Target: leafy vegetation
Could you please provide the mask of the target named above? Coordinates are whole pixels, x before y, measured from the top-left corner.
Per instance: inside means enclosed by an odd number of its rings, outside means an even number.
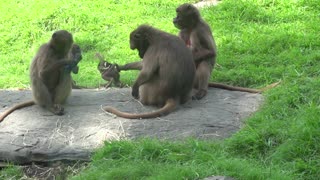
[[[133,141],[107,142],[105,147],[97,151],[90,166],[77,176],[69,178],[83,179],[195,179],[213,175],[226,175],[241,179],[318,179],[320,175],[320,77],[320,28],[319,24],[320,12],[320,3],[316,0],[223,0],[219,6],[201,9],[201,13],[212,29],[218,46],[218,63],[212,75],[213,81],[248,87],[260,87],[281,80],[281,85],[265,93],[265,103],[260,110],[247,120],[242,130],[224,141],[191,140],[172,142],[149,139]],[[28,68],[30,61],[40,44],[47,41],[54,30],[66,29],[72,32],[77,43],[82,47],[84,57],[80,64],[80,73],[73,76],[79,85],[98,86],[102,81],[96,69],[97,61],[93,60],[95,52],[102,52],[109,61],[120,64],[133,61],[138,59],[137,52],[129,50],[128,35],[139,24],[146,23],[175,34],[178,33],[171,22],[175,14],[175,7],[184,1],[176,0],[157,1],[153,0],[141,1],[137,0],[79,1],[13,1],[5,0],[0,2],[0,35],[3,39],[0,43],[0,88],[20,88],[29,87]],[[136,76],[136,72],[126,72],[121,74],[122,81],[131,84]]]

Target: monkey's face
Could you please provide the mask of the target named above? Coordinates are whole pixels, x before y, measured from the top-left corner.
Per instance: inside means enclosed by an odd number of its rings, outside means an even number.
[[[72,54],[74,54],[81,53],[81,49],[80,49],[79,45],[75,44],[72,45],[72,51],[71,49]]]
[[[51,39],[50,43],[51,47],[57,51],[58,52],[62,54],[67,54],[69,51],[73,43],[73,39],[72,34],[65,30],[61,30],[54,32]]]
[[[73,44],[71,48],[71,51],[72,59],[76,61],[80,61],[82,58],[81,50],[79,46],[77,44]]]
[[[186,3],[181,5],[176,9],[176,14],[177,14],[175,18],[173,18],[173,23],[175,27],[181,30],[182,29],[188,28],[188,29],[193,27],[195,24],[197,17],[198,19],[199,14],[198,10],[191,4]]]
[[[138,47],[140,43],[140,41],[142,41],[140,37],[141,35],[138,33],[134,31],[130,34],[130,49],[135,50],[133,49],[138,49]]]
[[[143,28],[140,27],[132,32],[131,31],[130,38],[130,47],[132,50],[137,49],[139,52],[140,59],[141,57],[142,59],[149,46],[149,43],[147,39],[146,34],[143,29]]]

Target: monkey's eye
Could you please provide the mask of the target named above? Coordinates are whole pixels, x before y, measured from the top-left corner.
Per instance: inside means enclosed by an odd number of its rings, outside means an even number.
[[[137,33],[135,34],[134,35],[135,40],[136,39],[140,39],[141,38],[141,34]]]

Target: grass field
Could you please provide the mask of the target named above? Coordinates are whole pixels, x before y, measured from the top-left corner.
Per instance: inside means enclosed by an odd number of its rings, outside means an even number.
[[[145,139],[134,141],[109,142],[96,153],[91,164],[81,173],[69,178],[76,179],[197,179],[212,175],[227,175],[239,179],[302,179],[319,179],[320,175],[320,58],[320,3],[316,0],[223,0],[219,6],[202,9],[201,14],[211,27],[218,46],[218,65],[212,75],[212,81],[227,83],[233,85],[258,88],[281,80],[280,86],[264,93],[265,103],[260,110],[247,120],[242,130],[224,141],[206,141],[190,139],[185,141],[173,142]],[[47,42],[54,30],[65,29],[73,33],[75,41],[82,47],[84,59],[80,62],[80,73],[73,76],[78,84],[93,87],[103,83],[96,68],[97,62],[94,58],[95,52],[101,52],[109,61],[121,64],[138,60],[138,53],[129,49],[129,33],[140,24],[146,23],[174,34],[178,32],[172,24],[172,19],[175,15],[175,7],[184,1],[176,0],[149,0],[141,1],[137,0],[127,1],[121,0],[73,1],[69,0],[57,1],[29,1],[5,0],[0,2],[0,64],[0,88],[29,88],[28,69],[32,58],[40,44]],[[0,179],[14,176],[19,177],[19,168],[14,167],[0,171]],[[126,72],[121,74],[121,81],[131,84],[136,76],[136,72]]]

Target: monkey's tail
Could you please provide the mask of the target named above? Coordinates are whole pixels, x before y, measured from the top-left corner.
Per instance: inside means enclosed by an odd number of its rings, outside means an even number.
[[[7,110],[1,115],[0,116],[0,121],[1,123],[4,119],[6,117],[11,113],[16,110],[21,108],[31,106],[35,104],[36,103],[32,100],[30,101],[24,102],[16,105],[12,107]]]
[[[261,93],[278,85],[282,81],[278,81],[280,82],[273,83],[265,87],[260,89],[244,88],[245,87],[232,86],[220,83],[209,82],[208,85],[210,87],[219,88],[233,91],[237,91],[253,93]]]
[[[281,79],[280,81],[273,83],[265,87],[260,89],[261,92],[265,91],[274,87],[275,87],[281,83]]]
[[[136,114],[129,113],[123,112],[120,111],[115,108],[108,106],[104,107],[104,110],[110,113],[112,113],[120,117],[131,119],[138,119],[153,118],[162,116],[168,114],[173,111],[176,107],[177,103],[174,99],[168,99],[163,107],[153,112],[144,113]]]
[[[95,54],[95,57],[101,62],[105,61],[104,60],[103,56],[98,52]]]

